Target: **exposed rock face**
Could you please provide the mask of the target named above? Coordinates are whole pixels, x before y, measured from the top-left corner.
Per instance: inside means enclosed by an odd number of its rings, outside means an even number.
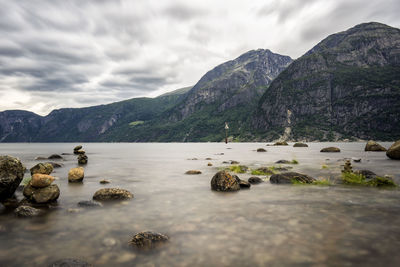
[[[400,158],[400,140],[398,140],[387,150],[386,154],[389,158],[399,160]]]
[[[211,189],[217,191],[235,191],[240,190],[240,186],[237,180],[231,175],[228,172],[224,171],[220,171],[214,175],[211,181]]]
[[[98,201],[111,200],[125,200],[130,199],[134,197],[132,193],[127,190],[118,188],[104,188],[97,191],[96,191],[93,197],[93,199]]]
[[[0,142],[29,142],[33,140],[36,134],[42,126],[42,117],[34,113],[26,111],[16,110],[11,110],[9,111],[0,112]]]
[[[319,151],[322,152],[332,152],[330,153],[334,152],[335,153],[340,152],[340,149],[336,147],[326,147],[328,148],[324,148]]]
[[[307,183],[311,183],[317,180],[307,175],[294,172],[286,172],[288,173],[276,174],[272,175],[270,178],[270,182],[276,184],[290,184],[294,182]]]
[[[9,156],[0,156],[0,201],[4,200],[12,196],[22,180],[24,175],[25,168],[22,164],[19,159]]]
[[[257,177],[250,177],[248,180],[249,183],[252,184],[258,184],[263,182],[263,180],[261,178]]]
[[[368,141],[365,147],[365,151],[386,151],[388,150],[376,142],[372,140],[371,140],[369,141]]]
[[[49,186],[42,188],[35,188],[30,184],[32,183],[29,183],[24,187],[23,194],[30,202],[40,204],[49,203],[57,200],[60,194],[60,191],[57,185],[53,184]]]
[[[308,145],[304,143],[296,143],[292,146],[295,147],[308,147]]]
[[[145,232],[140,232],[134,235],[130,241],[129,243],[139,249],[148,250],[156,248],[169,240],[169,236],[159,233],[152,232],[148,231],[143,231]]]
[[[80,167],[76,167],[78,168],[73,168],[69,170],[68,175],[68,181],[71,182],[82,182],[84,178],[84,168]]]
[[[14,214],[18,217],[33,217],[38,216],[41,214],[41,210],[28,206],[20,206],[14,210]]]
[[[53,170],[53,165],[50,163],[38,163],[30,169],[31,175],[38,174],[43,174],[50,175]]]
[[[323,138],[329,139],[329,131],[365,139],[373,139],[379,135],[381,139],[389,140],[397,137],[400,130],[400,92],[397,87],[400,82],[400,30],[380,23],[364,23],[356,26],[346,31],[331,35],[322,41],[304,55],[295,61],[274,80],[261,98],[254,124],[259,130],[279,129],[282,135],[284,128],[288,127],[292,129],[290,137],[294,139],[304,139],[319,140]],[[288,110],[291,116],[289,121]]]
[[[55,179],[54,177],[49,175],[36,173],[32,175],[32,178],[30,182],[33,187],[38,188],[43,188],[49,186]]]

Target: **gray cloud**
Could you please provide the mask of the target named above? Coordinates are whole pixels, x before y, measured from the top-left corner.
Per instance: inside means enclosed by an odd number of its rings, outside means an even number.
[[[400,3],[396,0],[369,1],[355,0],[279,0],[271,1],[255,0],[248,3],[240,0],[218,1],[209,0],[193,1],[173,0],[167,1],[145,0],[104,0],[100,1],[78,0],[50,0],[36,1],[26,0],[14,1],[0,0],[0,32],[2,36],[0,43],[0,110],[11,109],[24,109],[45,114],[56,108],[69,107],[79,107],[113,102],[139,96],[155,96],[171,90],[195,84],[206,72],[222,62],[232,59],[251,49],[268,48],[274,52],[296,57],[300,56],[329,34],[344,30],[362,22],[377,21],[396,27],[400,27]]]

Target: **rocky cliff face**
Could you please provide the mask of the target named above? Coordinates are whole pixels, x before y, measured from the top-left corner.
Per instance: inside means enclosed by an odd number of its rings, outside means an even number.
[[[0,112],[0,142],[29,142],[33,139],[35,134],[40,128],[42,124],[42,118],[38,115],[34,113],[26,111],[14,110]]]
[[[380,23],[364,23],[356,26],[346,31],[331,35],[322,41],[304,55],[295,61],[275,79],[260,100],[256,116],[253,121],[256,128],[268,135],[288,133],[288,128],[290,134],[287,138],[296,139],[331,140],[338,134],[349,137],[354,136],[360,138],[391,139],[400,137],[400,30]]]
[[[182,97],[181,103],[172,110],[170,117],[172,121],[178,121],[186,118],[197,111],[204,109],[207,105],[214,104],[218,106],[218,111],[222,112],[226,110],[242,104],[254,103],[262,94],[274,78],[281,72],[293,61],[289,56],[285,56],[273,53],[269,50],[259,49],[250,51],[233,60],[224,63],[207,72],[191,90],[187,94]]]

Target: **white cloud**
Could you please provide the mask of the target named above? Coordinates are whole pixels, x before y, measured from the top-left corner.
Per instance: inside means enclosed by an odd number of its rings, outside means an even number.
[[[364,22],[377,21],[396,27],[400,27],[400,3],[396,0],[369,1],[355,0],[278,0],[272,1],[256,0],[248,2],[237,0],[166,1],[158,0],[113,1],[109,0],[97,1],[78,0],[18,1],[0,0],[0,88],[1,99],[0,110],[13,109],[31,110],[43,115],[55,108],[68,107],[79,107],[106,103],[141,96],[155,96],[167,91],[194,84],[210,69],[251,49],[264,48],[295,58],[300,56],[326,36]]]

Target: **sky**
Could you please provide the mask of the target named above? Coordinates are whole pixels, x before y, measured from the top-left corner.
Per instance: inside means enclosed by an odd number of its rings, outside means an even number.
[[[272,0],[193,0],[189,1],[143,0],[118,1],[114,0],[36,0],[22,0],[16,1],[0,0],[0,111],[14,109],[29,110],[41,115],[47,115],[51,110],[68,107],[80,107],[104,104],[136,97],[153,97],[172,90],[193,85],[209,70],[250,50],[262,48],[297,59],[327,36],[365,22],[376,21],[400,28],[400,0]]]

